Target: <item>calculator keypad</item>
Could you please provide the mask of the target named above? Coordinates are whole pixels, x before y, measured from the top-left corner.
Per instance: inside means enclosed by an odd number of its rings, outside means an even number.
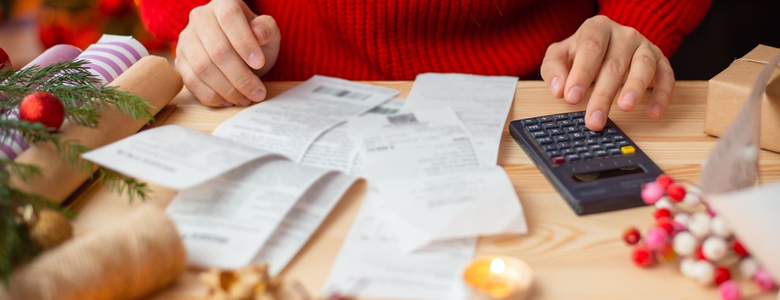
[[[522,120],[521,124],[553,164],[571,163],[609,157],[632,155],[635,149],[617,129],[607,126],[601,131],[597,132],[589,130],[584,124],[584,111],[565,114],[559,114]]]

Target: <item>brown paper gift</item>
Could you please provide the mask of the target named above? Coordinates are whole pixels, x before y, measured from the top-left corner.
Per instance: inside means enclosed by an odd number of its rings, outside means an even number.
[[[750,93],[753,83],[761,70],[772,57],[780,53],[780,49],[763,45],[759,45],[743,57],[738,59],[722,72],[709,80],[704,130],[706,134],[717,136],[721,135],[735,117]],[[780,152],[780,78],[780,67],[773,72],[762,101],[761,122],[761,147],[765,149]]]

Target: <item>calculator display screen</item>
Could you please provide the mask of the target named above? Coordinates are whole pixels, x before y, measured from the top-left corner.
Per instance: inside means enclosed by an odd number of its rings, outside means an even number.
[[[639,166],[633,166],[629,167],[625,167],[586,173],[576,174],[571,177],[577,182],[588,182],[603,179],[623,176],[642,173],[645,173],[645,170]]]

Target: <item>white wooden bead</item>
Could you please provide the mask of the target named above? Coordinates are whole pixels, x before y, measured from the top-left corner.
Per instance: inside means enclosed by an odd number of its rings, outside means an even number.
[[[739,270],[742,277],[747,278],[751,278],[755,275],[759,268],[758,264],[753,258],[749,257],[744,257],[741,261],[739,265]]]
[[[702,246],[702,250],[704,257],[711,261],[718,261],[725,257],[727,252],[728,247],[726,241],[722,238],[718,236],[709,236],[704,242]]]
[[[685,257],[687,258],[683,258],[680,262],[680,270],[683,276],[688,278],[692,278],[693,276],[693,268],[695,260],[696,259],[689,257]]]
[[[696,208],[700,206],[702,202],[700,197],[699,194],[696,194],[687,192],[686,195],[680,203],[683,206],[689,208]]]
[[[667,196],[663,196],[662,198],[658,200],[655,204],[656,209],[659,209],[664,208],[668,210],[673,213],[677,210],[675,208],[674,206]]]
[[[692,276],[695,281],[702,285],[711,285],[714,281],[714,271],[715,269],[713,265],[707,261],[703,260],[698,260],[693,263],[692,269]]]
[[[724,238],[728,238],[731,237],[732,233],[730,228],[725,222],[722,217],[715,215],[711,220],[711,231],[716,235],[720,236]]]
[[[681,224],[685,227],[687,228],[688,223],[690,219],[690,214],[684,212],[680,212],[676,214],[675,215],[673,220]]]
[[[688,223],[687,229],[696,237],[700,239],[706,238],[710,233],[710,225],[711,219],[708,213],[704,212],[697,212],[692,215]]]
[[[693,255],[697,247],[698,241],[690,232],[684,231],[678,233],[673,240],[673,249],[677,255],[682,256],[688,256]]]

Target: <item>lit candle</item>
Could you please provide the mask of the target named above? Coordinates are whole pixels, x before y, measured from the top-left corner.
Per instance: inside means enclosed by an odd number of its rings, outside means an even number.
[[[530,288],[533,276],[531,268],[524,262],[516,258],[505,256],[484,256],[474,259],[466,268],[463,275],[465,282],[472,288],[473,292],[472,299],[490,299],[513,300],[520,300],[525,299]]]

